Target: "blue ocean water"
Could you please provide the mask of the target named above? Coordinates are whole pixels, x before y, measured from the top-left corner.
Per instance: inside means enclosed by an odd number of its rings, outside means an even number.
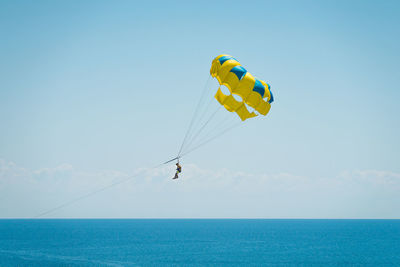
[[[20,220],[8,219],[0,221],[0,266],[155,266],[400,266],[400,220],[271,220],[257,219],[253,220],[215,219],[91,219]]]

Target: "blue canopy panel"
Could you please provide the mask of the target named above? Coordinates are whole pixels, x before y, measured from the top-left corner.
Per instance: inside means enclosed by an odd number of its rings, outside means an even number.
[[[232,59],[238,61],[236,59],[231,56],[223,56],[218,59],[221,65],[228,60]]]
[[[240,81],[244,76],[247,72],[248,71],[241,66],[236,66],[234,67],[229,71],[235,74],[239,80]]]
[[[271,97],[269,101],[267,102],[271,104],[274,100],[274,99],[271,89],[270,91],[270,87],[269,85],[269,89]]]
[[[263,99],[265,92],[265,88],[263,84],[258,80],[256,78],[255,83],[253,88],[253,92],[254,91],[260,94]]]

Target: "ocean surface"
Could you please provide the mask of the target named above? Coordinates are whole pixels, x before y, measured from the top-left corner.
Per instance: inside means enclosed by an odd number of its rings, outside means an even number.
[[[216,219],[90,219],[21,220],[8,219],[0,221],[0,267],[13,266],[400,266],[400,220],[282,220],[256,219],[252,220]]]

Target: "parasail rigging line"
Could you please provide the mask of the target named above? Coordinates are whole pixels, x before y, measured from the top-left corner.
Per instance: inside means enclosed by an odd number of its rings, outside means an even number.
[[[183,141],[179,150],[177,158],[180,154],[185,144],[189,134],[193,126],[193,124],[197,116],[202,103],[204,101],[208,86],[210,79],[211,81],[211,76],[210,74],[205,85],[202,92],[201,96],[194,113],[192,117],[191,121],[187,130],[184,137]]]
[[[88,193],[76,198],[70,200],[60,205],[43,212],[32,217],[34,218],[38,218],[43,217],[43,216],[54,212],[58,210],[71,205],[79,201],[90,197],[96,194],[118,185],[129,181],[134,178],[139,176],[142,175],[145,170],[144,170],[143,170],[138,173],[134,175],[128,177],[122,180],[113,183],[96,190]],[[162,163],[150,168],[145,171],[147,171],[155,169],[165,164],[166,163]],[[170,161],[172,161],[176,159],[176,158],[172,160]]]
[[[215,99],[211,96],[215,93],[214,92],[213,90],[210,90],[205,93],[206,99],[207,97],[209,99],[207,104],[201,105],[203,107],[200,107],[199,112],[200,116],[199,114],[198,119],[195,119],[192,129],[189,135],[188,136],[187,140],[191,140],[193,136],[193,135],[197,133],[199,129],[197,128],[201,126],[204,119],[207,119],[207,114],[208,116],[210,112],[209,112],[211,105],[214,103]],[[182,148],[181,152],[184,150],[187,145],[187,142],[183,148]]]
[[[186,152],[182,154],[181,153],[181,158],[182,157],[196,150],[201,147],[217,138],[226,133],[234,128],[238,127],[239,126],[244,125],[240,122],[236,123],[232,126],[225,130],[220,132],[212,137],[208,139],[196,146]]]
[[[191,150],[192,147],[196,147],[198,144],[202,143],[207,140],[216,133],[222,132],[229,128],[238,122],[236,117],[231,117],[230,115],[232,114],[227,114],[226,116],[221,119],[223,120],[217,120],[200,135],[199,135],[197,140],[193,140],[190,144],[185,147],[187,148],[183,150],[182,154],[183,154],[187,153],[185,152]]]
[[[194,134],[191,138],[192,139],[187,139],[189,140],[186,147],[189,148],[196,139],[202,132],[204,129],[215,116],[216,115],[219,110],[220,112],[221,106],[218,106],[216,109],[203,124]]]

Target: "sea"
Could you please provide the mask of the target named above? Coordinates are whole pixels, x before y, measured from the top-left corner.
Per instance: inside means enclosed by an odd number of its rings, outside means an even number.
[[[0,267],[15,266],[400,266],[400,220],[359,220],[281,219],[34,219],[2,219],[0,223]]]

